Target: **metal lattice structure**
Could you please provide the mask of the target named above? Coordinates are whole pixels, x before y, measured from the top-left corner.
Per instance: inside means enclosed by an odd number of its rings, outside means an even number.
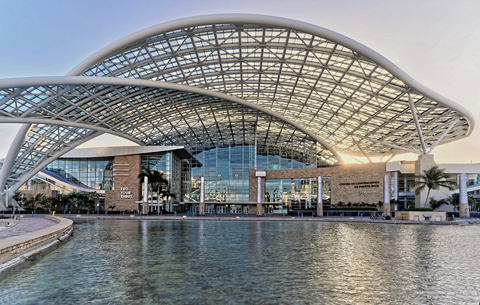
[[[119,135],[142,145],[181,145],[194,152],[216,147],[248,144],[252,133],[267,145],[297,145],[305,141],[315,141],[319,144],[318,156],[331,163],[342,162],[337,152],[365,156],[392,155],[401,152],[428,153],[437,145],[468,136],[473,128],[474,120],[471,114],[460,106],[418,83],[389,61],[372,50],[342,35],[317,26],[287,19],[265,16],[233,14],[189,18],[158,25],[128,36],[99,51],[71,70],[66,77],[0,81],[0,123],[24,123],[6,159],[12,163],[11,171],[1,170],[0,187],[7,183],[16,187],[57,157],[81,143],[104,133]]]
[[[252,106],[240,99],[218,93],[213,96],[209,91],[180,85],[147,81],[134,81],[123,79],[105,79],[82,77],[49,78],[35,79],[28,87],[19,87],[25,84],[22,79],[11,82],[9,87],[0,89],[1,112],[0,122],[20,122],[32,124],[20,149],[8,179],[16,186],[21,186],[32,173],[42,169],[36,165],[52,162],[51,155],[63,154],[68,150],[75,147],[72,142],[94,137],[105,132],[118,135],[142,145],[156,145],[183,146],[191,152],[195,153],[217,147],[257,144],[262,147],[277,147],[281,151],[283,147],[298,147],[298,153],[302,154],[305,141],[317,143],[318,162],[333,164],[337,162],[336,156],[296,123],[286,121],[279,116],[257,105]]]

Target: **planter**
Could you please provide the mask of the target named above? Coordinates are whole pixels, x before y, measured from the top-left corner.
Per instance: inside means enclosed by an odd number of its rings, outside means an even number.
[[[430,221],[433,222],[446,221],[446,212],[423,211],[396,211],[395,214],[395,220],[416,221],[422,222],[426,222]]]

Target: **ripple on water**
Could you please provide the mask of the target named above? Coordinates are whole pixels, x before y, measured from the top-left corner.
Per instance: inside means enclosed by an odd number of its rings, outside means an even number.
[[[480,269],[477,262],[477,255],[480,251],[480,226],[418,226],[354,223],[185,221],[139,221],[89,220],[75,225],[75,233],[69,242],[39,259],[6,274],[0,280],[3,304],[256,304],[441,304],[478,303],[480,299]]]

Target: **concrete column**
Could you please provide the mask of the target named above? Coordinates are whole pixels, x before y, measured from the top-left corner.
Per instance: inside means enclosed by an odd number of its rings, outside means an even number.
[[[383,194],[384,194],[383,206],[382,208],[384,216],[390,216],[390,192],[389,175],[385,175],[384,178],[384,190]]]
[[[463,173],[460,175],[459,194],[459,217],[464,218],[469,218],[470,216],[469,208],[468,203],[467,189],[466,180],[466,175],[467,174]]]
[[[261,216],[265,213],[263,213],[262,199],[262,192],[261,181],[261,177],[257,177],[257,211],[257,216]]]
[[[142,214],[148,214],[148,178],[146,175],[144,178],[143,199],[142,210]]]
[[[395,211],[399,210],[398,209],[398,205],[397,200],[398,202],[399,189],[399,185],[398,172],[394,172],[394,179],[393,183],[394,189],[394,199],[396,202],[394,208]]]
[[[317,216],[319,217],[323,217],[323,203],[322,194],[323,196],[322,189],[322,177],[320,176],[318,177],[317,178]]]
[[[200,216],[204,216],[205,214],[205,182],[204,177],[201,177],[201,184],[200,195],[199,210],[199,214]]]
[[[423,174],[423,170],[427,170],[436,165],[433,155],[429,155],[421,154],[415,162],[415,176],[419,176],[419,175]],[[424,205],[427,198],[428,188],[422,191],[419,195],[415,195],[415,208],[424,208]],[[446,190],[441,188],[440,190],[434,190],[432,189],[430,193],[430,197],[442,196]],[[417,177],[416,180],[417,182]]]

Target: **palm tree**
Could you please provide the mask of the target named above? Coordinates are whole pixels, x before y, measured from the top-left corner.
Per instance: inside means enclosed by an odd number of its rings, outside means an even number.
[[[148,168],[147,169],[140,173],[137,178],[140,179],[140,183],[142,183],[143,182],[145,177],[149,178],[148,179],[148,183],[151,185],[152,185],[153,179],[153,175],[152,171]],[[148,201],[148,193],[147,195],[147,203]],[[153,189],[153,188],[154,187],[150,188]]]
[[[459,193],[455,193],[453,194],[452,194],[446,198],[441,200],[444,204],[450,204],[456,207],[458,207],[460,202],[460,198]],[[469,205],[475,205],[475,199],[474,199],[472,194],[470,192],[467,197],[467,198]]]
[[[95,190],[94,192],[92,192],[88,193],[88,199],[86,205],[87,211],[94,210],[97,201],[100,196],[99,195]]]
[[[32,199],[34,202],[34,209],[35,209],[39,206],[44,209],[48,209],[47,204],[47,200],[45,194],[39,193]]]
[[[162,197],[166,197],[168,199],[166,200],[168,203],[168,211],[171,212],[173,207],[173,199],[177,198],[175,194],[170,192],[169,189],[168,184],[167,184],[165,189],[161,191],[161,195]]]
[[[165,177],[164,174],[157,170],[152,170],[148,169],[138,175],[138,177],[142,182],[145,176],[146,177],[148,178],[148,183],[150,184],[152,192],[152,196],[151,196],[153,199],[153,189],[157,190],[157,206],[159,206],[160,195],[162,198],[163,196],[163,189],[166,188],[168,189],[168,181]]]
[[[413,184],[416,188],[415,193],[417,197],[426,187],[428,190],[424,206],[425,207],[428,201],[430,192],[433,188],[445,187],[449,189],[449,190],[453,190],[452,185],[455,185],[455,182],[447,180],[450,176],[442,169],[438,168],[438,166],[433,166],[430,168],[422,171],[424,173],[414,178],[420,179]]]

